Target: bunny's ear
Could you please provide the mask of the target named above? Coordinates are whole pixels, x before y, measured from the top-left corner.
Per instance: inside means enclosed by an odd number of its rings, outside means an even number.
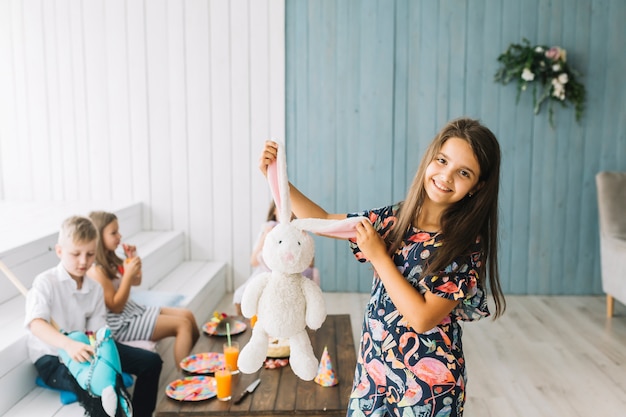
[[[278,211],[278,219],[280,223],[289,223],[291,216],[291,206],[289,194],[289,187],[287,173],[285,150],[284,145],[280,142],[276,141],[278,145],[277,160],[268,166],[267,177],[272,195]]]
[[[351,217],[341,220],[307,218],[305,219],[296,219],[291,222],[296,227],[302,230],[306,230],[316,234],[331,237],[342,239],[350,239],[356,237],[356,227],[363,219],[370,220],[365,217],[359,216],[357,217]]]

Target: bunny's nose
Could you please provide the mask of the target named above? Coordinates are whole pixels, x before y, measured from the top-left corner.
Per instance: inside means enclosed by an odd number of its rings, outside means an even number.
[[[283,254],[282,259],[283,257],[283,262],[291,262],[294,260],[294,256],[292,252],[287,252]]]

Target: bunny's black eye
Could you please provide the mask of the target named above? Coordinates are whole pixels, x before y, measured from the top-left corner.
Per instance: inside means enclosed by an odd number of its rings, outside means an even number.
[[[282,240],[280,240],[279,239],[278,244],[282,244]]]
[[[298,244],[300,247],[301,244],[298,240]]]

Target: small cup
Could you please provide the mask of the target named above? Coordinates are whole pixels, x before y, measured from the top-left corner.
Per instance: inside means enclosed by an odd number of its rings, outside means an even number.
[[[223,343],[223,350],[225,363],[227,367],[231,370],[231,373],[235,374],[239,373],[238,365],[237,364],[238,360],[238,356],[240,351],[238,342],[232,341],[229,347],[228,343]]]
[[[226,366],[217,370],[216,370],[214,375],[216,383],[217,399],[221,401],[230,401],[232,397],[232,378],[231,371],[228,366]]]

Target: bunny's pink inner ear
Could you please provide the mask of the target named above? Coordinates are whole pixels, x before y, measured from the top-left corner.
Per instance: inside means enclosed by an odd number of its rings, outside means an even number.
[[[302,219],[297,219],[292,222],[294,226],[302,230],[306,230],[316,234],[331,237],[342,239],[351,239],[356,237],[356,227],[363,219],[370,220],[365,217],[360,216],[358,217],[351,217],[341,220],[313,219],[314,218]]]
[[[280,189],[278,175],[278,169],[276,159],[273,163],[268,166],[267,173],[267,178],[269,185],[276,207],[282,207],[281,204]]]

